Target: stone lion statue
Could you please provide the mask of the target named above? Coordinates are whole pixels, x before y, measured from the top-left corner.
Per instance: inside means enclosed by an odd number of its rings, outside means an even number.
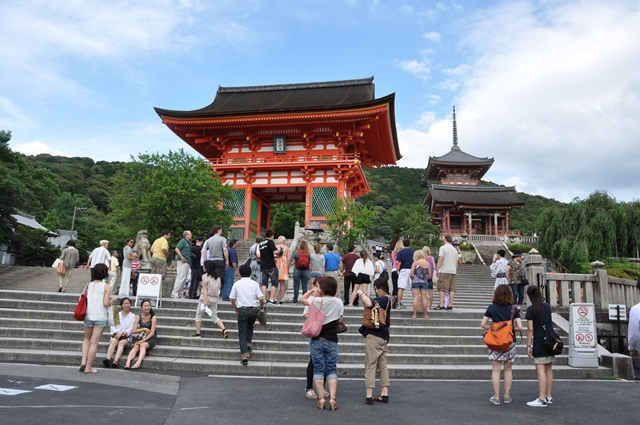
[[[141,230],[137,232],[136,242],[133,248],[133,251],[139,254],[139,258],[140,262],[149,262],[151,258],[150,249],[151,245],[147,236],[147,230]]]

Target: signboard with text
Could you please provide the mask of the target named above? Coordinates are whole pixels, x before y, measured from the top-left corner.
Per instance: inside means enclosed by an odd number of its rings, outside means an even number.
[[[598,367],[597,346],[597,338],[595,314],[595,306],[590,303],[572,303],[570,306],[569,323],[570,321],[569,344],[569,365],[573,367]]]

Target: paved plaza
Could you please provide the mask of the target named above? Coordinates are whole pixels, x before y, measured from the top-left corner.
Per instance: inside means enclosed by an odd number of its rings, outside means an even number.
[[[304,398],[304,379],[222,377],[192,374],[137,372],[101,369],[95,375],[80,374],[75,367],[68,366],[0,364],[0,414],[5,424],[35,424],[89,423],[93,425],[118,423],[153,424],[281,424],[285,423],[324,424],[328,423],[469,424],[502,423],[535,424],[568,424],[637,423],[638,403],[640,388],[637,382],[568,380],[556,382],[554,389],[554,404],[544,408],[528,408],[525,403],[536,397],[538,384],[534,381],[516,381],[512,390],[513,404],[494,406],[488,402],[492,392],[490,381],[456,381],[400,380],[392,381],[389,405],[377,403],[372,406],[364,405],[364,381],[359,379],[339,379],[338,395],[339,411],[317,410],[315,402]]]

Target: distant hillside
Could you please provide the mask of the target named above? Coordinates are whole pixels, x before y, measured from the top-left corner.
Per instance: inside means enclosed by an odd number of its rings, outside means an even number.
[[[395,206],[420,204],[427,192],[427,182],[421,180],[425,170],[421,169],[391,166],[374,169],[364,169],[372,192],[358,199],[360,203],[373,208],[378,207],[389,209]],[[529,195],[519,191],[519,198],[527,204],[522,208],[511,211],[509,224],[511,229],[518,229],[524,234],[532,234],[535,230],[535,224],[540,213],[548,208],[560,207],[564,204],[555,200],[536,195]],[[492,182],[481,180],[479,184],[489,186],[502,186]]]

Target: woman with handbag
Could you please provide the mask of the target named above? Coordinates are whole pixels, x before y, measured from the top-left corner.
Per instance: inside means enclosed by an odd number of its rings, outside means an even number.
[[[87,374],[98,372],[92,366],[104,328],[107,324],[108,316],[107,307],[111,306],[110,291],[110,287],[104,283],[104,279],[108,276],[108,267],[104,264],[96,264],[91,270],[91,279],[93,280],[86,285],[81,295],[85,295],[87,304],[86,313],[84,319],[84,338],[82,348],[82,360],[79,370]]]
[[[141,302],[141,315],[136,317],[134,328],[132,332],[136,340],[128,356],[124,369],[139,369],[148,351],[152,349],[157,343],[156,323],[157,318],[151,307],[150,300],[146,299]],[[131,363],[138,353],[139,353],[137,362],[131,367]]]
[[[534,359],[534,364],[536,368],[538,378],[539,394],[537,398],[531,402],[527,402],[527,405],[533,407],[546,407],[547,404],[553,404],[553,399],[552,395],[553,379],[552,364],[555,360],[555,356],[547,352],[543,347],[543,340],[545,331],[554,333],[550,304],[543,302],[540,289],[534,285],[530,285],[526,291],[530,301],[530,305],[526,312],[525,318],[527,321],[527,352],[529,357]]]
[[[307,368],[307,382],[305,390],[305,395],[308,399],[315,400],[319,397],[314,390],[313,370],[313,360],[310,354],[310,359]],[[319,278],[317,278],[312,280],[312,289],[316,289],[319,290]],[[303,318],[306,319],[308,315],[309,311],[309,306],[305,305],[303,312]],[[328,397],[329,393],[324,389],[324,397]],[[311,338],[309,338],[309,351],[311,346]]]
[[[311,338],[310,351],[313,362],[315,386],[319,401],[317,405],[319,409],[324,409],[326,404],[324,393],[325,378],[329,389],[329,402],[331,410],[337,410],[338,406],[336,399],[337,385],[337,364],[339,352],[338,342],[337,325],[342,319],[344,308],[342,301],[335,297],[337,290],[337,282],[334,277],[327,276],[320,279],[320,288],[311,289],[301,297],[301,302],[321,311],[324,316],[321,330],[317,337]]]
[[[374,290],[377,296],[372,301],[367,294],[362,291],[358,291],[358,295],[362,301],[364,307],[372,307],[376,302],[386,313],[385,324],[373,329],[363,326],[359,327],[359,332],[366,338],[365,353],[365,375],[366,395],[365,404],[372,405],[374,401],[385,403],[389,403],[389,376],[386,364],[387,346],[389,339],[390,315],[390,305],[389,288],[387,280],[382,277],[374,281]],[[377,371],[381,386],[381,395],[375,398],[373,396],[373,391],[375,387],[375,377]]]
[[[136,316],[130,312],[131,302],[128,297],[125,297],[120,300],[120,305],[122,309],[119,313],[120,324],[117,326],[111,326],[111,338],[106,357],[103,361],[105,368],[116,368],[124,350],[125,349],[130,347],[132,343],[132,332]],[[110,361],[114,351],[116,353],[113,362]],[[114,304],[116,299],[114,298]]]
[[[361,258],[355,261],[351,271],[356,274],[357,278],[351,298],[350,302],[348,306],[352,308],[358,291],[362,285],[362,292],[368,294],[368,287],[375,272],[374,264],[367,254],[366,250],[362,250],[360,253]]]
[[[494,395],[490,398],[490,402],[496,405],[500,405],[500,377],[501,369],[504,368],[504,385],[505,389],[503,402],[506,404],[513,402],[510,393],[513,379],[512,364],[516,354],[515,336],[513,343],[505,350],[490,350],[488,359],[492,361],[492,380]],[[514,304],[513,295],[508,285],[498,285],[494,292],[492,304],[488,307],[484,315],[481,325],[482,328],[488,331],[490,330],[489,319],[493,322],[515,321],[514,331],[523,329],[519,311]]]

